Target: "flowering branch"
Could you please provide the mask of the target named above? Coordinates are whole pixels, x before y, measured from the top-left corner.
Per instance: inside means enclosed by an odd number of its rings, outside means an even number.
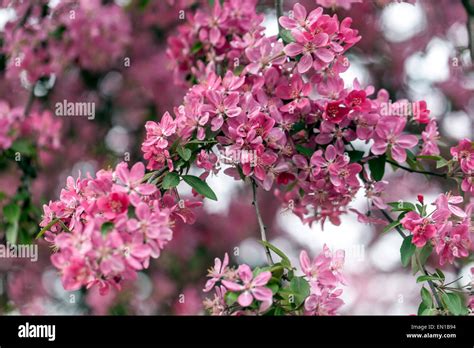
[[[428,280],[427,283],[428,281],[429,286],[437,304],[438,308],[443,308],[442,302],[441,302],[432,280]],[[423,273],[425,276],[429,276],[429,274],[426,269],[422,264],[420,260],[418,255],[415,256],[420,269]],[[394,221],[386,211],[382,210],[380,210],[389,223],[393,223]],[[406,238],[407,237],[400,227],[399,226],[395,226],[395,230],[399,233],[402,238]]]
[[[260,228],[261,238],[262,241],[267,242],[266,233],[266,227],[264,224],[260,211],[257,200],[257,186],[254,180],[252,178],[252,183],[253,199],[252,204],[255,208],[258,223]],[[273,264],[273,260],[271,255],[270,250],[267,246],[264,246],[267,259],[267,262],[271,265]]]

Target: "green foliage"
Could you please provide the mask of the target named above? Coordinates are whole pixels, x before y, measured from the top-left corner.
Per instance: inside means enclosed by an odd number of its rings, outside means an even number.
[[[209,187],[207,183],[202,180],[198,177],[191,175],[183,175],[182,177],[184,181],[194,189],[200,194],[212,200],[213,200],[217,201],[217,197],[211,188]]]
[[[166,175],[163,180],[162,184],[162,188],[166,190],[176,187],[179,183],[180,182],[180,178],[178,174],[175,172],[171,172],[167,174]]]
[[[416,250],[416,246],[412,243],[412,236],[409,236],[404,238],[403,242],[400,249],[401,258],[401,262],[403,266],[404,267],[408,266],[409,263]]]

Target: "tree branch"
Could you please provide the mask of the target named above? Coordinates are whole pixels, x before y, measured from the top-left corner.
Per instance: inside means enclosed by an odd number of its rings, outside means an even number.
[[[279,24],[279,19],[283,14],[283,1],[285,0],[275,0],[275,6],[277,21],[279,31],[280,33],[282,29],[280,23]]]
[[[387,159],[386,162],[391,164],[395,166],[396,167],[400,168],[412,173],[416,173],[434,176],[438,177],[447,178],[447,175],[445,174],[433,173],[434,172],[424,171],[414,169],[401,165],[394,161],[390,160]]]
[[[470,53],[471,57],[471,60],[474,64],[474,5],[471,0],[462,0],[462,3],[466,11],[467,17],[467,28],[469,40],[468,46],[469,46]]]
[[[267,242],[266,233],[266,227],[264,224],[260,211],[257,200],[257,187],[256,182],[252,179],[251,178],[252,183],[252,187],[253,197],[252,205],[254,205],[256,213],[258,224],[260,229],[261,239],[262,241]],[[265,247],[265,251],[267,259],[268,264],[271,265],[273,264],[273,260],[271,255],[270,250],[266,245]]]

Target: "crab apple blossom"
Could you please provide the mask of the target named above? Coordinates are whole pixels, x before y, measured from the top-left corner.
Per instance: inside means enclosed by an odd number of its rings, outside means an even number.
[[[404,128],[406,124],[406,118],[395,116],[387,116],[381,119],[380,119],[375,130],[375,140],[371,150],[375,155],[380,155],[386,153],[388,149],[392,157],[398,162],[404,162],[406,159],[406,154],[405,150],[415,147],[418,143],[418,139],[413,135],[408,135],[402,134]]]
[[[118,164],[114,170],[102,170],[97,173],[95,178],[90,177],[74,179],[70,176],[67,181],[67,187],[61,191],[60,200],[44,205],[44,217],[40,224],[43,228],[42,232],[57,251],[52,257],[52,262],[60,271],[63,284],[67,290],[76,290],[82,286],[90,287],[99,286],[101,293],[106,293],[111,287],[120,288],[122,282],[127,279],[135,279],[137,271],[148,268],[150,259],[159,257],[161,251],[172,238],[173,221],[180,216],[181,207],[169,205],[173,199],[168,193],[165,199],[155,186],[142,182],[145,170],[143,163],[137,163],[130,170],[125,162]]]
[[[420,26],[410,38],[392,37],[385,17],[401,3],[382,8],[393,1],[318,0],[301,3],[276,1],[276,19],[265,3],[254,0],[204,1],[187,0],[151,1],[6,1],[5,15],[14,12],[0,31],[0,64],[2,100],[0,104],[0,238],[18,243],[42,236],[53,251],[50,260],[66,291],[85,290],[89,313],[202,314],[202,306],[210,315],[334,315],[359,309],[364,300],[388,308],[371,277],[384,260],[373,256],[356,265],[348,251],[330,249],[323,241],[332,240],[334,227],[341,226],[344,245],[353,237],[347,224],[360,222],[362,246],[400,249],[400,267],[392,269],[394,274],[413,274],[423,287],[418,315],[472,313],[472,295],[449,278],[472,259],[474,142],[454,132],[445,137],[453,113],[472,111],[468,51],[455,44],[448,79],[422,78],[428,69],[413,72],[413,61],[450,38],[458,35],[467,18],[460,3],[420,1],[416,8],[431,26]],[[91,102],[98,108],[95,123],[79,118],[57,118],[50,110],[63,99],[73,103]],[[315,236],[324,248],[312,259],[303,248],[312,249],[305,240],[286,238],[287,222],[294,215],[298,217],[292,232],[300,233],[297,223],[312,231],[327,229]],[[258,239],[262,246],[261,254],[249,259],[238,250]],[[7,287],[6,300],[22,298],[16,288],[28,282],[24,277]],[[60,193],[53,185],[78,169],[91,174],[68,177]],[[32,295],[33,309],[52,290]],[[400,244],[382,241],[386,234],[401,235]],[[359,290],[356,296],[343,297],[343,285]],[[346,256],[357,273],[343,271]],[[207,274],[195,266],[214,262]],[[50,272],[41,281],[36,273],[32,278],[49,286]],[[56,196],[43,206],[42,218],[35,205]],[[240,265],[231,266],[231,255],[238,257]],[[207,198],[218,202],[200,209]],[[425,100],[419,99],[427,91],[436,91]],[[288,255],[268,240],[289,249]],[[445,297],[457,296],[452,307]],[[453,66],[462,52],[462,66]],[[209,296],[201,303],[200,289]],[[291,264],[299,253],[299,267]]]

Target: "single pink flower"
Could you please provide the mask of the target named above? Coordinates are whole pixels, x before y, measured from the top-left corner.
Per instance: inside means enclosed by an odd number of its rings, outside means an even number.
[[[403,227],[409,230],[413,234],[412,243],[420,248],[424,246],[427,242],[435,236],[437,229],[433,223],[432,219],[421,217],[417,212],[411,211],[405,215],[401,221]]]
[[[152,121],[148,121],[145,126],[147,133],[146,139],[143,144],[145,146],[155,146],[163,149],[168,146],[168,142],[167,138],[172,135],[176,132],[176,122],[167,111],[163,116],[160,122],[158,123]]]
[[[407,156],[406,149],[412,148],[418,144],[418,140],[416,136],[412,135],[404,135],[402,132],[406,124],[406,118],[397,116],[388,116],[380,119],[375,131],[376,135],[374,143],[371,149],[372,153],[376,155],[382,155],[390,149],[392,157],[396,162],[405,162]]]
[[[214,265],[214,267],[210,268],[208,271],[208,277],[212,278],[208,280],[205,285],[204,292],[209,292],[215,286],[216,282],[220,281],[224,276],[228,269],[227,267],[229,263],[229,257],[227,253],[226,252],[223,260],[222,262],[219,258],[215,258]]]
[[[239,266],[238,270],[238,274],[242,284],[226,280],[221,281],[228,290],[236,292],[241,292],[237,300],[242,307],[247,307],[252,303],[254,298],[265,303],[271,302],[273,295],[272,290],[266,287],[265,286],[271,278],[271,272],[267,271],[260,273],[254,278],[251,270],[249,266],[245,264]]]

